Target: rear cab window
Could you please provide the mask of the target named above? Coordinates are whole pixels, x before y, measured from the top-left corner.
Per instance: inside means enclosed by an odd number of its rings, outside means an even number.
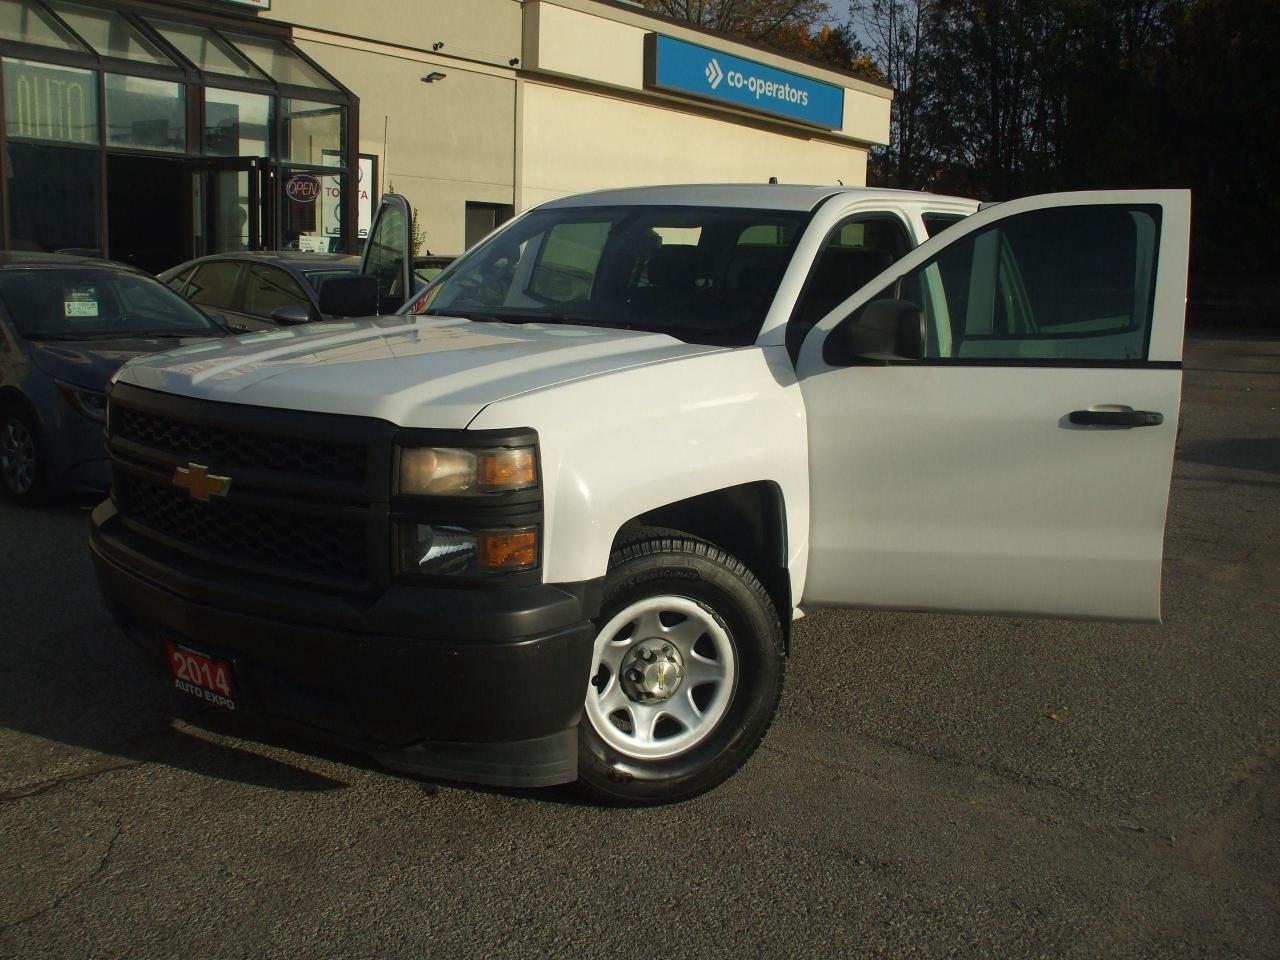
[[[930,239],[949,227],[965,219],[965,215],[959,213],[927,212],[922,214],[921,218],[927,235]]]

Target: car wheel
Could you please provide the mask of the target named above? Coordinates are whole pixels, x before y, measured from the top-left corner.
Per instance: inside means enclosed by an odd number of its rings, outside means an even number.
[[[19,504],[36,505],[45,498],[45,480],[37,433],[33,418],[23,410],[10,407],[0,413],[0,487],[8,499]]]
[[[715,787],[734,773],[758,747],[777,709],[785,668],[782,632],[775,607],[758,579],[737,559],[713,545],[677,531],[643,528],[619,542],[610,560],[579,737],[579,785],[593,800],[632,805],[668,803],[687,799]]]

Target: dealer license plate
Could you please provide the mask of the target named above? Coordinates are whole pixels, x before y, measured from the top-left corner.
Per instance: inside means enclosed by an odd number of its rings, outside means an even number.
[[[213,658],[168,640],[166,644],[171,674],[176,688],[189,695],[229,710],[237,710],[231,667],[226,661]]]

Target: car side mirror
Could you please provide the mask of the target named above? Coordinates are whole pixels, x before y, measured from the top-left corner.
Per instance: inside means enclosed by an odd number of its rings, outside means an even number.
[[[309,323],[313,318],[311,310],[304,306],[296,304],[289,304],[277,308],[271,315],[271,319],[274,323],[284,326],[289,326]]]
[[[376,316],[379,311],[379,293],[376,279],[369,275],[350,277],[339,277],[330,279],[321,286],[319,293],[319,311],[325,316],[352,317]]]
[[[823,346],[823,359],[831,366],[842,366],[871,362],[885,363],[894,360],[918,360],[924,358],[926,341],[924,316],[917,304],[904,300],[886,299],[871,302],[836,325],[827,336]]]

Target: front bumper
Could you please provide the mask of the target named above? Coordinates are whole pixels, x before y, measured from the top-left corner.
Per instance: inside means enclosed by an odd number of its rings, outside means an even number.
[[[496,785],[540,786],[576,779],[576,731],[588,681],[593,633],[590,619],[598,612],[600,584],[535,585],[506,589],[450,590],[394,585],[375,598],[355,599],[194,569],[180,557],[163,555],[126,529],[109,500],[94,511],[91,544],[99,584],[117,622],[158,668],[165,666],[165,639],[177,639],[232,663],[240,710],[309,737],[374,754],[388,766],[432,776]]]

